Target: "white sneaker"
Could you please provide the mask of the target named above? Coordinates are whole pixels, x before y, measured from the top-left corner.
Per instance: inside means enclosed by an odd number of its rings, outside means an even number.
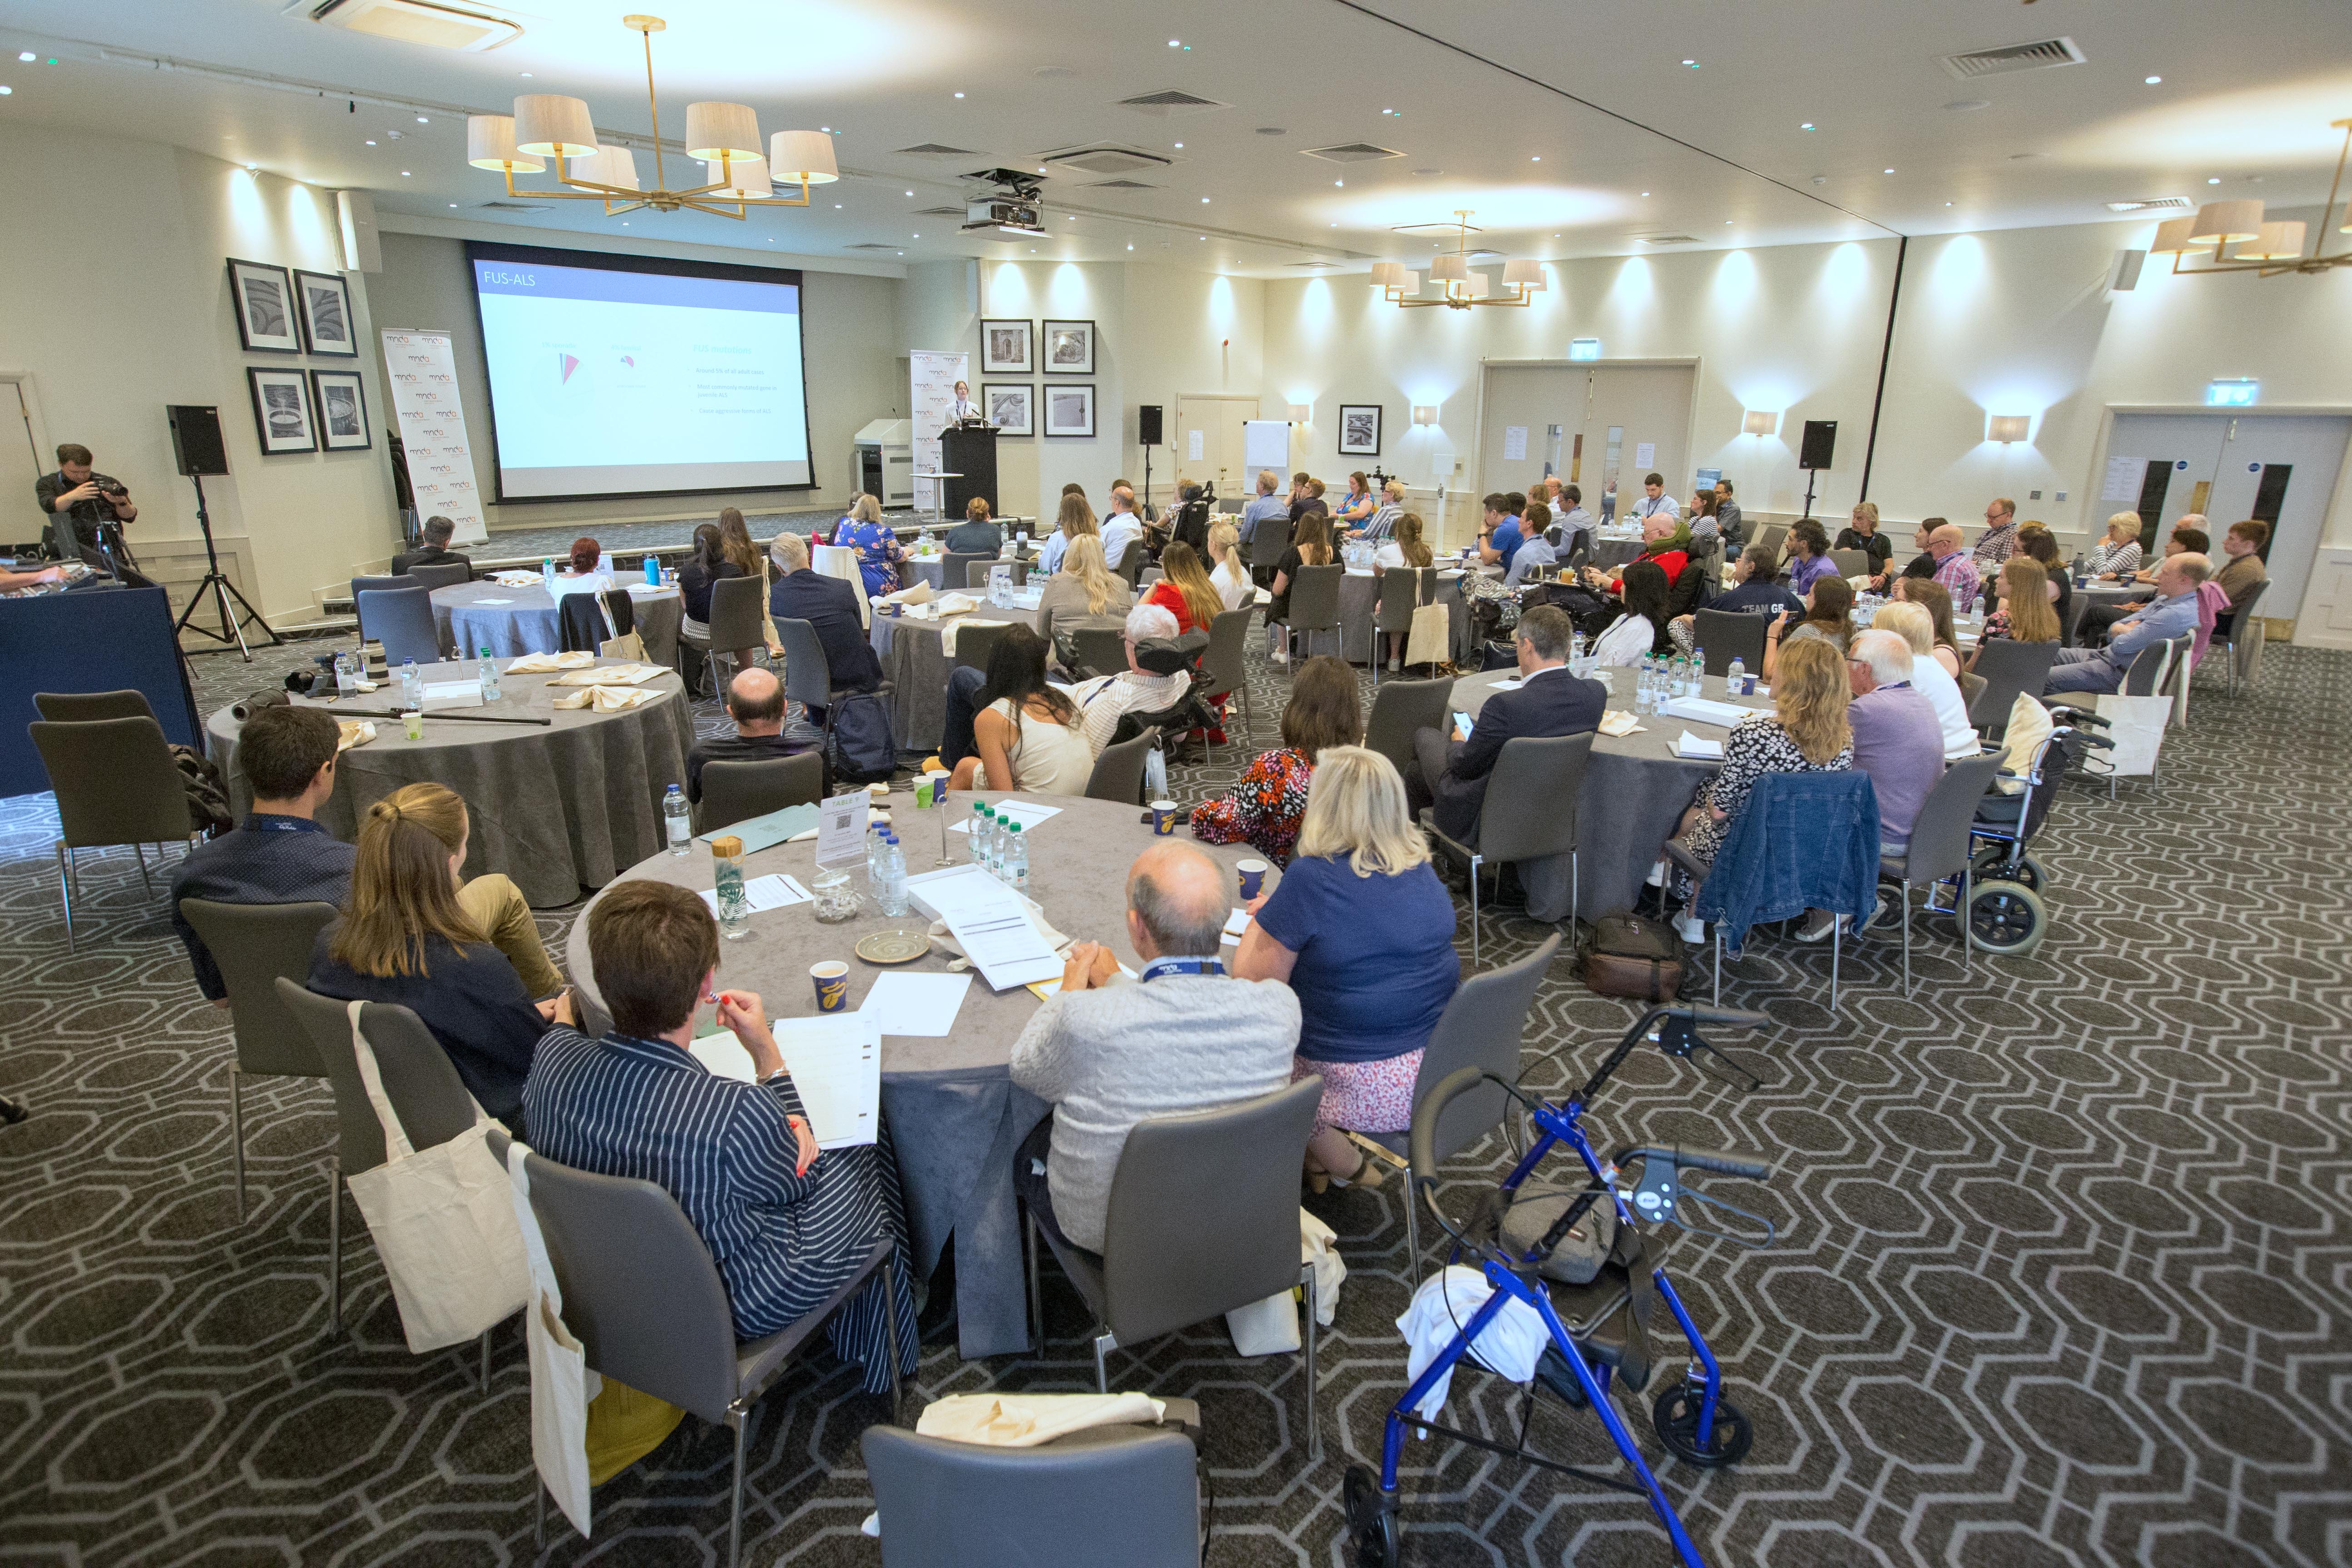
[[[1645,885],[1662,888],[1664,884],[1667,868],[1667,862],[1662,859],[1654,863],[1645,879]]]
[[[1286,647],[1277,647],[1269,654],[1269,661],[1277,665],[1287,665],[1289,661],[1289,654]]]
[[[1684,915],[1675,917],[1674,924],[1678,936],[1686,943],[1696,946],[1704,946],[1707,941],[1706,922],[1692,916]]]

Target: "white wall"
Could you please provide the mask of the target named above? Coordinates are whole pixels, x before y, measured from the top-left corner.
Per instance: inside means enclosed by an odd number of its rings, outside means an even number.
[[[6,309],[0,311],[0,366],[30,372],[45,439],[89,446],[100,468],[123,480],[142,510],[128,532],[135,553],[169,585],[203,571],[193,485],[176,474],[163,408],[168,403],[219,405],[232,474],[205,482],[209,515],[232,576],[267,616],[308,614],[318,587],[346,584],[356,561],[383,554],[396,531],[380,377],[373,362],[242,352],[225,276],[227,257],[331,272],[341,270],[340,242],[332,195],[164,144],[0,128],[0,206],[17,216],[0,229],[0,274],[7,279]],[[373,447],[362,451],[262,457],[245,373],[247,366],[352,368],[365,373]],[[8,500],[18,521],[0,537],[32,540],[45,521],[28,495]],[[111,227],[61,239],[53,227],[70,217],[86,227],[104,218]],[[363,341],[373,341],[365,296],[354,288],[355,321]]]

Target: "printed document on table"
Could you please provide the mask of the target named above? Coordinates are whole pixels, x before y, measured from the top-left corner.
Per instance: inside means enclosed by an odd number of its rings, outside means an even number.
[[[745,880],[744,890],[749,911],[755,913],[813,900],[813,895],[795,879],[786,874],[772,874]],[[717,892],[713,889],[703,891],[699,895],[716,916],[718,912]]]
[[[879,1108],[880,1036],[871,1018],[861,1012],[772,1021],[772,1029],[821,1150],[877,1142]],[[712,1074],[746,1082],[757,1081],[751,1057],[731,1032],[720,1030],[694,1040],[688,1052]]]
[[[1030,920],[1025,910],[1013,908],[992,913],[976,911],[965,917],[947,916],[946,922],[956,943],[995,992],[1060,976],[1065,963]]]
[[[1675,699],[1662,705],[1659,710],[1663,716],[1711,724],[1727,728],[1738,723],[1754,710],[1738,704],[1703,698],[1684,697]]]
[[[1019,826],[1024,836],[1034,831],[1038,825],[1061,813],[1062,808],[1011,800],[995,802],[993,809],[1000,819],[1008,817]],[[971,820],[967,816],[966,820],[951,824],[949,832],[968,833]]]
[[[971,984],[970,974],[915,973],[894,972],[878,976],[859,1011],[875,1016],[880,1035],[940,1037],[950,1034]]]
[[[426,710],[484,706],[478,679],[459,681],[427,682],[423,685],[422,708]]]
[[[1724,742],[1703,740],[1685,729],[1679,736],[1676,742],[1676,755],[1687,759],[1721,761],[1725,755]]]

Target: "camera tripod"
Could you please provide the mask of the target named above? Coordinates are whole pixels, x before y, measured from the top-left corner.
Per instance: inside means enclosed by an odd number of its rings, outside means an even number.
[[[191,475],[196,492],[198,521],[206,549],[208,571],[194,590],[174,626],[175,637],[190,629],[224,644],[234,641],[247,663],[253,658],[243,629],[248,625],[257,626],[272,647],[283,646],[281,639],[220,570],[200,476]],[[191,625],[194,615],[205,604],[208,592],[220,617],[221,631]],[[233,612],[229,602],[233,597],[241,615]]]

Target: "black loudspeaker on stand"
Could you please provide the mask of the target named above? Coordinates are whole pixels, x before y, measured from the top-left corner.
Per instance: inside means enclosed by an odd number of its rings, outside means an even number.
[[[1833,468],[1833,455],[1837,428],[1837,421],[1807,420],[1803,425],[1800,454],[1800,467],[1808,471],[1808,486],[1803,516],[1811,518],[1815,479],[1818,470]]]
[[[1138,441],[1143,448],[1146,478],[1143,502],[1148,516],[1150,504],[1151,473],[1151,449],[1164,441],[1163,405],[1143,405],[1139,406]]]
[[[195,486],[198,521],[206,549],[207,570],[174,626],[174,637],[190,629],[225,644],[234,641],[248,663],[252,653],[245,637],[245,626],[257,626],[270,646],[282,646],[282,640],[220,571],[202,485],[202,477],[228,473],[225,445],[215,405],[166,405],[176,466]],[[191,625],[193,616],[206,602],[207,595],[218,613],[221,631]]]

